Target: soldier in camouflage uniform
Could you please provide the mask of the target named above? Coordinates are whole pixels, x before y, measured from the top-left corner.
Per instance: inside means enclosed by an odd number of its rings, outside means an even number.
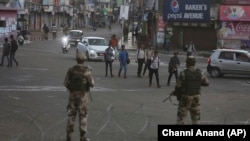
[[[86,137],[87,127],[87,120],[88,110],[87,106],[88,100],[88,95],[90,90],[91,89],[89,88],[94,86],[94,80],[91,71],[92,70],[88,67],[83,65],[86,58],[84,54],[79,53],[76,58],[78,64],[69,69],[66,75],[64,82],[65,87],[70,91],[70,93],[67,108],[68,117],[67,124],[67,141],[71,141],[72,136],[74,127],[74,123],[76,118],[77,112],[79,115],[79,123],[80,137],[80,141],[89,141],[89,138]]]
[[[177,124],[184,124],[184,122],[188,112],[190,112],[191,117],[192,121],[192,124],[199,124],[200,120],[200,94],[201,86],[208,86],[209,82],[205,74],[200,70],[195,68],[195,66],[196,60],[194,56],[189,56],[186,60],[186,67],[187,67],[184,71],[180,72],[180,74],[175,87],[175,92],[177,96],[177,98],[179,102],[178,106],[177,119]]]

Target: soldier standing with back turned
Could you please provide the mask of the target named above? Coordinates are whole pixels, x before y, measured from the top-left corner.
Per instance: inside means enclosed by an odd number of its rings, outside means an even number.
[[[180,72],[180,74],[177,81],[174,92],[177,96],[178,102],[179,100],[177,115],[177,124],[184,124],[184,122],[188,112],[189,111],[191,116],[192,122],[192,124],[199,124],[200,122],[200,94],[201,86],[208,86],[209,82],[205,74],[199,69],[195,68],[195,66],[196,60],[194,56],[189,56],[186,60],[186,67],[187,67],[184,71]]]
[[[80,137],[80,141],[89,141],[89,138],[86,137],[87,129],[87,121],[88,109],[87,105],[88,101],[88,95],[90,90],[91,89],[89,88],[94,86],[94,80],[91,71],[92,70],[88,67],[83,65],[86,58],[84,54],[79,53],[76,58],[78,64],[74,66],[69,69],[66,75],[64,83],[65,86],[70,92],[67,108],[68,117],[67,124],[67,141],[71,141],[72,135],[74,130],[74,123],[76,118],[77,112],[79,115],[79,123]]]

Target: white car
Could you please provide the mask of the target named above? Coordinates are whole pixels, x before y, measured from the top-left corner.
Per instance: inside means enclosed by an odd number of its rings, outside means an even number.
[[[226,49],[216,49],[209,58],[208,60],[207,71],[210,75],[212,77],[221,77],[225,74],[231,74],[246,75],[250,75],[250,54],[249,52],[244,50]]]
[[[108,40],[102,37],[84,37],[77,45],[76,52],[78,53],[80,52],[85,54],[87,58],[87,60],[104,60],[104,57],[105,51],[108,47]],[[114,51],[113,53],[115,54]]]

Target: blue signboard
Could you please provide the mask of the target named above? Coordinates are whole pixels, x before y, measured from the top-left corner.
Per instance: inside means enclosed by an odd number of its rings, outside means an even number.
[[[209,22],[210,20],[210,0],[164,0],[163,7],[163,17],[164,21],[173,22]]]

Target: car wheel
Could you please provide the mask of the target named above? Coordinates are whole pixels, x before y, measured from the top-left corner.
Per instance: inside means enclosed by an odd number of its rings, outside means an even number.
[[[210,72],[211,77],[216,78],[220,76],[221,76],[220,70],[217,68],[212,68]]]

